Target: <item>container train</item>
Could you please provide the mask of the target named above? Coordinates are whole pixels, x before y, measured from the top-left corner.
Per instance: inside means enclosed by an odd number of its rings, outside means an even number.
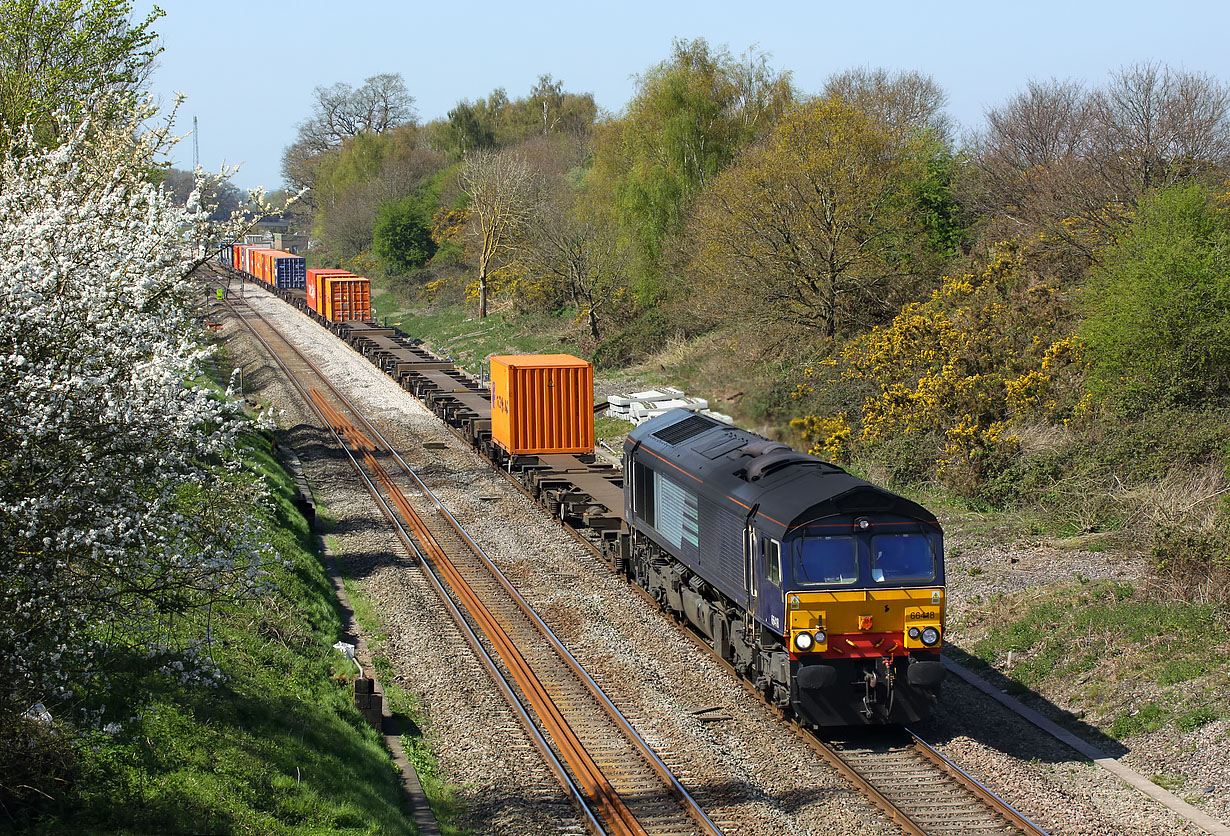
[[[921,506],[817,458],[687,409],[677,409],[638,425],[626,438],[621,471],[594,456],[592,367],[569,355],[492,357],[489,388],[396,330],[361,319],[339,319],[307,304],[312,292],[275,283],[266,286],[309,313],[411,392],[495,464],[510,473],[563,522],[586,530],[615,568],[646,591],[667,611],[704,636],[718,654],[772,703],[812,727],[911,723],[927,717],[938,703],[944,672],[941,657],[945,624],[945,587],[942,530],[934,515]]]
[[[235,244],[221,248],[219,262],[245,276],[263,283],[327,322],[371,321],[370,281],[343,269],[308,269],[304,257],[254,244]]]

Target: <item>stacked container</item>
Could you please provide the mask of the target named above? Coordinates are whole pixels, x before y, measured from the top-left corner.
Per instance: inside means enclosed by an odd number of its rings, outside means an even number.
[[[340,269],[313,269],[307,270],[307,303],[309,308],[332,322],[355,321],[371,321],[370,283],[368,279]]]
[[[248,252],[249,263],[252,269],[248,271],[258,279],[278,289],[306,288],[306,263],[304,257],[277,250],[263,249],[253,249]]]
[[[495,355],[490,358],[492,437],[495,443],[512,455],[592,452],[594,447],[593,374],[592,365],[571,355]]]

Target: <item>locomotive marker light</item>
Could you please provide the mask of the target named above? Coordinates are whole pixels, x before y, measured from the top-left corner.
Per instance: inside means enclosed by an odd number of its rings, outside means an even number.
[[[916,640],[920,640],[921,632],[920,628],[916,627],[909,627],[908,634],[909,638]]]

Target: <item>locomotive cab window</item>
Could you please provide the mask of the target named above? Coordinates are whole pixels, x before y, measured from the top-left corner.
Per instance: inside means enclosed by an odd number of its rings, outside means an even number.
[[[871,562],[872,578],[874,582],[932,580],[935,576],[935,557],[930,538],[922,534],[901,534],[897,535],[879,535],[871,537]]]
[[[781,587],[781,574],[780,545],[777,541],[767,538],[761,541],[764,560],[765,572],[767,580],[777,586]]]
[[[794,581],[804,585],[835,584],[852,584],[859,578],[857,540],[850,535],[837,536],[801,536],[793,541],[793,551]]]

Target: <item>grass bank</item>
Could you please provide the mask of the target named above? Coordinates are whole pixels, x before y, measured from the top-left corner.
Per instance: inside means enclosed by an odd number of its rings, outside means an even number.
[[[332,648],[341,628],[335,597],[304,520],[293,505],[294,483],[275,458],[269,438],[255,435],[247,440],[252,464],[271,486],[271,507],[253,508],[277,554],[270,571],[277,591],[216,610],[211,616],[212,644],[206,649],[224,676],[217,686],[190,686],[165,678],[146,678],[110,695],[118,704],[134,705],[132,719],[105,730],[86,733],[71,740],[73,766],[58,796],[40,818],[22,829],[39,834],[413,834],[415,829],[403,813],[400,777],[381,741],[353,707],[351,694],[352,664]]]
[[[1007,675],[1009,692],[1037,691],[1063,704],[1119,740],[1171,726],[1184,733],[1230,715],[1230,674],[1224,661],[1230,648],[1230,615],[1219,603],[1197,603],[1163,599],[1127,583],[1078,580],[1075,584],[999,596],[971,609],[964,617],[963,631],[975,638],[964,646],[976,660]]]

